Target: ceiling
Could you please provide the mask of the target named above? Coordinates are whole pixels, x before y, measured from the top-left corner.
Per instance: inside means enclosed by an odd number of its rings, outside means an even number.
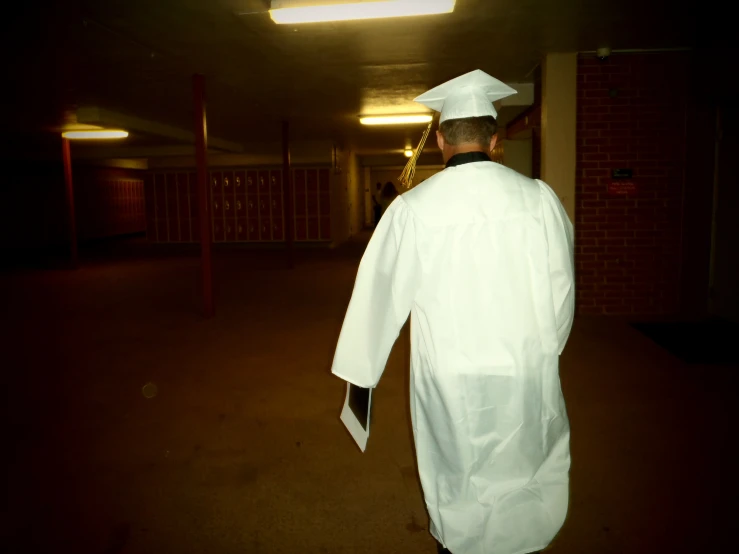
[[[13,96],[2,125],[33,134],[54,132],[79,106],[96,106],[184,129],[192,128],[191,74],[198,72],[206,76],[209,134],[241,144],[279,141],[281,120],[289,120],[295,140],[330,139],[363,151],[397,150],[417,142],[423,127],[366,128],[359,125],[357,115],[424,111],[411,100],[426,89],[477,67],[509,83],[528,82],[544,53],[555,51],[590,51],[604,45],[616,50],[693,47],[697,38],[691,14],[675,8],[673,2],[638,0],[458,0],[454,14],[411,18],[288,26],[275,25],[266,12],[267,0],[59,0],[43,6],[15,7],[3,37],[11,84],[3,93]],[[503,108],[502,120],[515,115],[517,108]]]

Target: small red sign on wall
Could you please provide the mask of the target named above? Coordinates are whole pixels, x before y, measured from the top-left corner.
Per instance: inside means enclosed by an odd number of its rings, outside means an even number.
[[[635,195],[637,192],[637,188],[636,183],[632,181],[622,180],[618,180],[616,181],[611,181],[608,186],[608,191],[609,195],[616,196],[626,196]]]

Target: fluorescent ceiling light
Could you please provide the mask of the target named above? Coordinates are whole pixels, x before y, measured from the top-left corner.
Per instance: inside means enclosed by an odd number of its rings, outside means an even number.
[[[385,18],[396,17],[441,14],[454,12],[455,0],[282,0],[272,0],[270,14],[274,22],[280,24],[292,24]]]
[[[412,157],[414,152],[413,151],[412,149],[406,149],[404,152],[405,157],[409,157],[408,158]]]
[[[62,137],[69,139],[85,139],[89,140],[102,139],[119,139],[128,137],[129,133],[123,130],[111,130],[101,129],[99,130],[83,130],[62,132]]]
[[[424,123],[428,123],[432,121],[432,115],[428,114],[419,114],[415,115],[406,115],[384,116],[366,116],[360,118],[360,123],[364,125],[386,125],[403,124]]]

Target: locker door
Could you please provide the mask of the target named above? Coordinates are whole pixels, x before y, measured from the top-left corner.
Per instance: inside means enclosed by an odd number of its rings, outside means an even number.
[[[271,172],[271,178],[270,176],[271,185],[270,189],[271,215],[273,219],[283,219],[284,215],[283,209],[284,199],[283,201],[282,180],[282,171],[277,170]]]
[[[157,242],[170,242],[168,225],[167,210],[166,181],[166,174],[157,172],[154,176],[155,208]]]
[[[178,208],[179,224],[180,240],[184,242],[189,242],[192,240],[191,231],[191,220],[190,213],[191,213],[188,177],[187,173],[178,173],[176,177],[178,198]]]
[[[247,217],[247,199],[246,176],[246,172],[242,170],[234,173],[235,204],[234,211],[235,209],[235,216],[239,219]]]
[[[318,220],[319,210],[318,201],[319,179],[319,169],[311,169],[307,171],[306,180],[306,201],[308,240],[319,240],[319,224]]]
[[[321,191],[319,195],[319,214],[320,236],[320,240],[329,240],[331,237],[331,220],[330,216],[331,212],[330,193]]]
[[[224,203],[224,196],[222,176],[222,172],[218,171],[214,171],[210,173],[211,195],[212,193],[211,209],[213,240],[215,242],[223,242],[225,238]]]
[[[295,240],[302,241],[307,239],[306,204],[307,199],[306,192],[306,170],[302,169],[296,169],[293,173],[294,203],[294,210]]]
[[[248,219],[248,237],[250,241],[259,241],[260,231],[259,223],[258,219]]]
[[[321,217],[320,220],[320,238],[323,240],[331,240],[331,221],[330,217]]]
[[[212,222],[213,236],[213,242],[224,242],[225,238],[225,223],[223,218],[214,218]]]
[[[225,218],[224,222],[225,228],[225,242],[236,242],[237,222],[236,218]]]
[[[152,242],[157,242],[154,190],[154,174],[148,173],[144,175],[143,190],[145,213],[145,221],[146,225],[147,239]]]
[[[295,216],[298,217],[305,217],[306,213],[306,171],[301,169],[293,171],[294,204]]]
[[[259,196],[258,189],[259,175],[258,171],[252,170],[247,172],[246,177],[246,191],[247,195],[246,204],[246,211],[248,227],[247,236],[250,241],[259,241]]]
[[[258,192],[261,198],[263,196],[268,196],[270,188],[270,182],[269,180],[270,176],[270,172],[267,170],[259,170]]]
[[[319,221],[318,217],[311,217],[307,219],[308,233],[308,240],[319,240]]]
[[[223,200],[224,217],[228,219],[236,217],[235,190],[233,172],[225,171],[222,174]]]
[[[270,172],[267,170],[259,170],[259,182],[258,186],[259,198],[259,225],[260,241],[271,241],[272,226],[271,221],[270,180]]]
[[[272,234],[273,240],[280,241],[285,240],[284,228],[283,219],[272,219]]]
[[[324,194],[330,193],[330,173],[329,169],[323,168],[319,170],[319,177],[318,175],[319,183],[319,193]]]
[[[189,211],[191,234],[191,240],[194,242],[200,242],[199,215],[197,185],[197,173],[188,173],[187,177],[189,193],[189,205],[190,211]]]
[[[169,236],[170,242],[179,242],[181,239],[180,235],[179,220],[178,195],[177,184],[177,177],[176,173],[166,173],[166,191],[167,213]]]
[[[307,239],[307,221],[305,217],[299,217],[301,218],[296,218],[295,223],[295,240],[299,241],[303,241]]]
[[[242,242],[249,240],[248,229],[249,229],[247,217],[242,217],[236,219],[236,240]]]

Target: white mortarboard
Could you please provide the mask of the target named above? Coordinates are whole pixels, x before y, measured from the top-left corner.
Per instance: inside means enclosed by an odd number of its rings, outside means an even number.
[[[440,85],[415,98],[415,101],[441,113],[440,118],[440,123],[446,120],[472,117],[497,116],[497,112],[493,106],[493,102],[517,93],[517,91],[495,78],[480,70],[475,70]]]

